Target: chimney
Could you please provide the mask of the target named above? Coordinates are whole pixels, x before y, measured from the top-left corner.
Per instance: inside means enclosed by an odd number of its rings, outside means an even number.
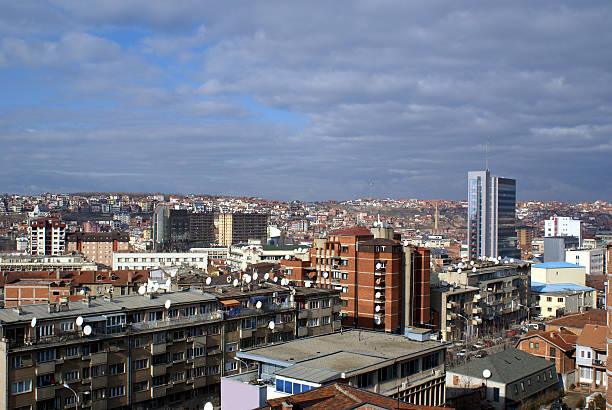
[[[58,268],[56,271],[56,278],[57,280],[61,279],[60,275],[60,271]]]
[[[20,315],[23,313],[21,305],[16,305],[14,309],[17,314]]]
[[[133,276],[134,272],[130,270],[131,271],[128,271],[127,277],[127,281],[128,283],[132,283],[133,281]]]

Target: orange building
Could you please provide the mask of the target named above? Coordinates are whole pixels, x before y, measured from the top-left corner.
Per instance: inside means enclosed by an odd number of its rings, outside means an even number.
[[[121,232],[76,232],[67,234],[66,239],[66,250],[68,253],[73,252],[78,252],[84,255],[85,259],[107,266],[112,266],[113,258],[113,252],[129,250],[129,234]]]

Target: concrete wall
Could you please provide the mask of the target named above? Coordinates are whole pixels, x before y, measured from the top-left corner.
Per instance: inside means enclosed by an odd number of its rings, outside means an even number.
[[[250,372],[221,378],[221,408],[224,410],[237,410],[257,408],[263,406],[267,399],[267,389],[266,385],[256,385],[245,383],[245,381],[257,378],[257,371]]]
[[[536,264],[531,267],[531,280],[535,282],[540,282],[549,284],[560,283],[571,283],[585,286],[585,280],[586,272],[585,268],[581,266],[557,268],[538,268]]]

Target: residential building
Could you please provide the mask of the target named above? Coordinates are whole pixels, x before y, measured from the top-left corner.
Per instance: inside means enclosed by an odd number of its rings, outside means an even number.
[[[584,266],[588,275],[603,275],[604,273],[605,252],[603,248],[598,248],[586,249],[583,248],[579,249],[565,250],[565,261],[577,265]]]
[[[593,288],[578,285],[571,283],[558,283],[548,284],[531,281],[531,313],[532,317],[537,316],[548,318],[561,316],[565,314],[577,313],[597,308],[597,290]]]
[[[578,384],[589,386],[593,389],[597,389],[602,390],[606,388],[607,384],[606,368],[607,352],[606,336],[607,332],[607,326],[600,326],[587,324],[578,338],[576,342],[576,362],[578,373]]]
[[[114,270],[133,270],[154,269],[158,268],[184,265],[194,267],[205,271],[207,270],[209,254],[205,248],[199,248],[197,252],[114,252],[112,266]]]
[[[184,251],[193,247],[207,247],[215,244],[214,229],[214,216],[212,212],[206,212],[192,213],[187,210],[181,209],[170,209],[166,206],[160,206],[155,209],[152,228],[154,247],[156,251]]]
[[[325,238],[315,240],[309,252],[310,263],[306,263],[301,259],[280,260],[286,277],[298,285],[335,288],[341,290],[343,325],[382,330],[389,332],[401,332],[410,326],[430,324],[429,298],[430,254],[428,249],[402,244],[397,240],[374,236],[370,230],[364,227],[354,227],[340,230],[332,233]],[[393,237],[393,229],[388,229],[384,236]]]
[[[577,335],[581,334],[585,325],[589,324],[597,326],[606,326],[606,310],[600,309],[590,310],[586,312],[566,315],[558,318],[549,320],[545,322],[545,331],[559,331],[563,329],[567,330]]]
[[[112,266],[113,252],[117,252],[128,251],[130,238],[128,232],[76,232],[66,234],[66,249],[67,253],[77,252],[83,254],[86,259],[108,267]]]
[[[577,238],[580,247],[582,239],[581,226],[581,221],[566,217],[554,216],[545,221],[544,231],[545,237],[571,236]]]
[[[471,336],[481,336],[485,334],[499,333],[513,324],[519,323],[527,317],[527,309],[529,298],[529,263],[504,261],[472,261],[451,266],[445,271],[437,274],[439,282],[455,287],[478,287],[479,291],[472,306],[472,316],[467,312],[469,320],[467,334]],[[455,310],[456,315],[460,310]]]
[[[236,270],[244,270],[250,265],[262,262],[273,262],[278,263],[287,257],[301,259],[308,259],[308,252],[309,248],[305,246],[291,245],[278,246],[255,244],[237,244],[229,247],[228,257],[226,262],[231,269]]]
[[[15,309],[0,309],[0,349],[3,353],[1,362],[5,374],[0,380],[0,387],[6,394],[0,395],[0,408],[23,408],[52,409],[72,407],[76,396],[62,385],[67,383],[76,393],[82,406],[94,409],[127,408],[138,410],[163,407],[168,408],[199,409],[202,403],[208,401],[219,404],[220,376],[239,372],[240,362],[233,359],[247,339],[259,346],[295,338],[297,334],[296,322],[301,310],[300,305],[291,300],[294,296],[289,288],[267,283],[257,295],[261,304],[252,303],[250,293],[232,294],[236,299],[219,298],[207,292],[187,291],[139,295],[87,298],[77,302],[62,301],[45,305],[28,305]],[[308,306],[312,296],[318,301],[324,292],[331,307],[338,297],[327,291],[313,289],[302,296]],[[333,324],[329,322],[310,328],[308,334],[331,332]],[[309,308],[306,314],[317,314],[315,308]]]
[[[516,241],[517,237],[515,223],[516,199],[516,181],[513,179],[491,176],[489,169],[482,171],[469,171],[468,176],[468,201],[467,240],[469,248],[469,259],[475,259],[482,257],[499,257],[520,258],[520,252],[517,248]]]
[[[517,238],[517,245],[525,249],[530,251],[534,237],[535,228],[532,226],[528,226],[523,225],[523,226],[516,226]]]
[[[29,253],[32,255],[51,255],[55,256],[64,254],[66,247],[65,241],[66,233],[66,224],[56,218],[45,218],[41,219],[30,220],[28,228],[29,246]]]
[[[576,364],[575,356],[577,335],[565,329],[558,331],[547,331],[531,330],[516,343],[516,348],[532,355],[540,357],[555,363],[557,373],[563,383],[564,388],[568,390],[571,385],[577,383]]]
[[[531,280],[534,282],[538,282],[546,284],[564,284],[571,283],[583,286],[585,286],[586,280],[586,271],[584,267],[566,262],[550,262],[537,264],[531,266]]]
[[[441,340],[447,342],[461,340],[475,336],[476,330],[482,322],[481,314],[483,309],[478,305],[480,298],[480,288],[474,286],[450,285],[446,282],[437,286],[432,286],[431,291],[431,311],[432,319],[436,330],[440,331]]]
[[[558,378],[555,363],[550,361],[513,348],[509,348],[503,351],[478,359],[473,359],[464,364],[446,372],[447,397],[451,398],[479,388],[484,385],[486,389],[485,396],[488,404],[497,409],[518,408],[532,399],[558,388]]]
[[[256,213],[219,213],[218,232],[218,242],[220,246],[229,246],[233,244],[243,243],[247,243],[251,240],[259,240],[261,244],[265,244],[267,237],[268,215]]]
[[[97,263],[86,261],[82,255],[65,255],[57,256],[35,255],[7,254],[9,255],[0,255],[0,271],[23,271],[27,272],[38,271],[53,271],[58,270],[62,271],[67,270],[98,270]]]
[[[276,393],[289,395],[320,387],[327,383],[335,381],[417,405],[438,406],[444,404],[444,361],[447,345],[442,343],[429,340],[429,331],[414,328],[411,338],[387,333],[365,330],[350,329],[335,333],[305,338],[260,348],[244,350],[236,354],[240,359],[256,362],[258,366],[258,379],[275,387]]]

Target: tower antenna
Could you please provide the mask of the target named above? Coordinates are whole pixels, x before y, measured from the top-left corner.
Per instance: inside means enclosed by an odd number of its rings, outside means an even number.
[[[488,170],[488,138],[487,139],[485,145],[485,170],[489,171]]]

